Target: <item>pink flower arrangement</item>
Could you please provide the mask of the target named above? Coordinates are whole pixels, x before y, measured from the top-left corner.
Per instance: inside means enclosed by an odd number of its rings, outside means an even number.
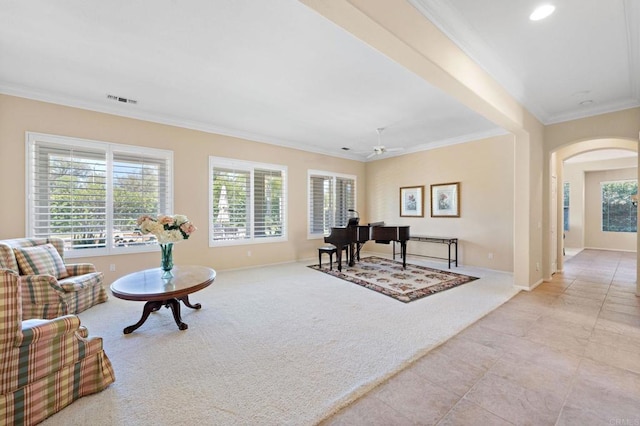
[[[138,229],[144,234],[152,234],[156,236],[158,243],[163,244],[178,242],[185,239],[188,239],[191,234],[197,230],[197,229],[189,220],[185,215],[161,215],[156,218],[148,215],[142,215],[137,220]]]

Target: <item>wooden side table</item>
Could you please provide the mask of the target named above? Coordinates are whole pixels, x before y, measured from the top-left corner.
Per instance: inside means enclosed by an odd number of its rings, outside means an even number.
[[[216,272],[208,267],[191,265],[193,266],[177,266],[172,269],[173,277],[168,279],[162,278],[163,270],[159,268],[148,269],[126,275],[116,280],[111,286],[111,291],[114,296],[121,299],[135,301],[145,301],[142,316],[136,324],[124,328],[124,334],[129,334],[141,326],[146,320],[151,312],[157,311],[163,306],[171,309],[174,319],[180,330],[186,330],[189,326],[182,321],[180,313],[180,300],[186,306],[193,309],[201,309],[201,303],[192,305],[189,300],[189,295],[210,285],[215,280]]]

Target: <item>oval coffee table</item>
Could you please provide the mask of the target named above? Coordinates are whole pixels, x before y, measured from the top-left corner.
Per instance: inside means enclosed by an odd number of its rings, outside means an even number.
[[[192,305],[189,300],[189,295],[210,285],[216,277],[216,271],[208,267],[188,265],[189,266],[175,266],[172,270],[173,277],[168,279],[161,277],[164,271],[160,268],[149,269],[129,274],[117,279],[110,287],[112,294],[117,298],[134,301],[145,301],[142,317],[136,324],[124,328],[124,334],[129,334],[141,326],[146,320],[151,312],[157,311],[163,306],[171,308],[175,322],[180,330],[186,330],[189,326],[182,321],[180,313],[180,300],[189,308],[196,309],[202,308],[200,303]]]

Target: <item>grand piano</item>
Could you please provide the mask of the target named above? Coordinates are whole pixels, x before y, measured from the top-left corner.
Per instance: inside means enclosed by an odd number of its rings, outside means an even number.
[[[400,241],[403,268],[406,268],[406,243],[409,239],[409,226],[385,226],[384,222],[369,223],[368,225],[357,225],[357,221],[351,222],[347,227],[333,227],[330,234],[324,238],[325,243],[329,243],[334,245],[339,248],[349,245],[349,266],[353,266],[356,259],[360,261],[360,251],[365,242],[372,240],[377,243],[388,244],[393,241]],[[342,250],[338,249],[336,252],[338,270],[341,271]]]

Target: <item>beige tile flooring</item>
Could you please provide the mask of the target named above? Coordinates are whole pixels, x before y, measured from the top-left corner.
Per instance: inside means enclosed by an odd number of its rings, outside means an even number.
[[[563,273],[555,274],[552,281],[544,283],[531,292],[523,292],[338,413],[323,422],[321,426],[350,425],[602,425],[640,426],[640,297],[636,297],[636,253],[584,250],[565,262]]]

